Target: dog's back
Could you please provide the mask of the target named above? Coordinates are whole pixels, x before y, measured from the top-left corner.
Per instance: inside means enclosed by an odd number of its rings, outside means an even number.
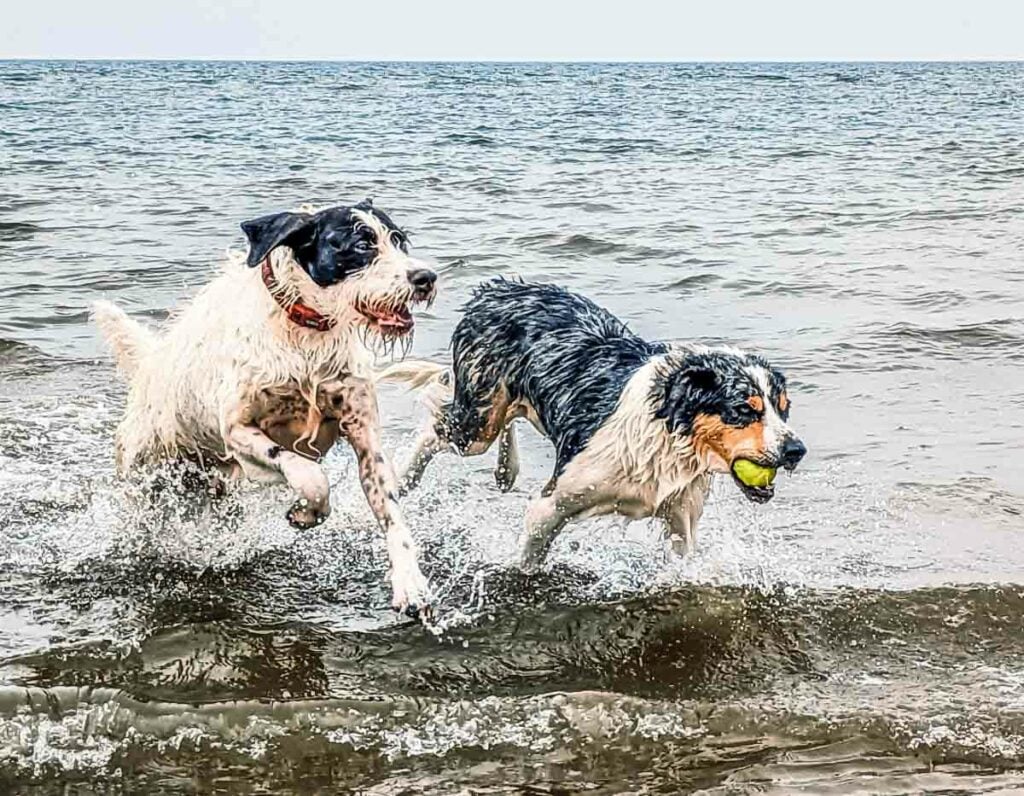
[[[664,344],[646,342],[630,331],[624,323],[586,298],[556,286],[497,280],[481,285],[467,304],[452,337],[454,381],[454,397],[448,416],[450,439],[462,450],[478,438],[484,425],[495,422],[492,414],[495,407],[520,407],[554,443],[557,453],[556,474],[573,457],[614,410],[630,376],[653,356],[668,350]]]

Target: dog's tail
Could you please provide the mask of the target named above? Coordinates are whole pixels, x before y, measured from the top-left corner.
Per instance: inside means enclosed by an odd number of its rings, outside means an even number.
[[[130,377],[136,370],[139,360],[151,347],[155,338],[152,332],[141,324],[131,318],[123,311],[110,302],[98,301],[93,306],[92,316],[114,354],[118,368],[126,377]]]
[[[394,382],[406,384],[410,389],[421,391],[421,400],[434,414],[444,405],[451,402],[453,395],[453,373],[449,366],[422,360],[408,360],[390,365],[374,374],[374,380],[378,382]]]

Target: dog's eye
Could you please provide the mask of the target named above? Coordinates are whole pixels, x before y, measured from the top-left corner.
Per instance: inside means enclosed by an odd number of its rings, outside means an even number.
[[[734,406],[734,411],[737,416],[744,420],[754,420],[761,416],[759,412],[753,408],[750,404],[743,402],[744,403],[739,403]]]
[[[355,251],[361,254],[368,253],[371,249],[371,245],[369,241],[365,240],[359,240],[353,247]]]

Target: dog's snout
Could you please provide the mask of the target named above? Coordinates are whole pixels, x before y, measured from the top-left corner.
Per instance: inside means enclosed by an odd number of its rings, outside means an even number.
[[[807,452],[806,446],[798,439],[794,437],[789,437],[783,442],[781,454],[782,462],[785,468],[793,470],[803,458]]]
[[[412,285],[418,294],[425,295],[430,293],[434,288],[437,278],[437,274],[432,270],[425,268],[419,268],[409,271],[408,276],[409,281]]]

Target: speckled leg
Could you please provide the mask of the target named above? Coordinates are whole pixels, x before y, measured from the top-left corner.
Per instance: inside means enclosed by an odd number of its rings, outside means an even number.
[[[386,535],[386,543],[391,565],[391,578],[393,593],[392,607],[411,616],[428,614],[430,601],[429,586],[419,567],[416,545],[400,511],[395,474],[381,446],[377,402],[372,383],[362,379],[351,378],[344,381],[332,399],[341,430],[355,452],[359,466],[360,481],[370,507]]]

